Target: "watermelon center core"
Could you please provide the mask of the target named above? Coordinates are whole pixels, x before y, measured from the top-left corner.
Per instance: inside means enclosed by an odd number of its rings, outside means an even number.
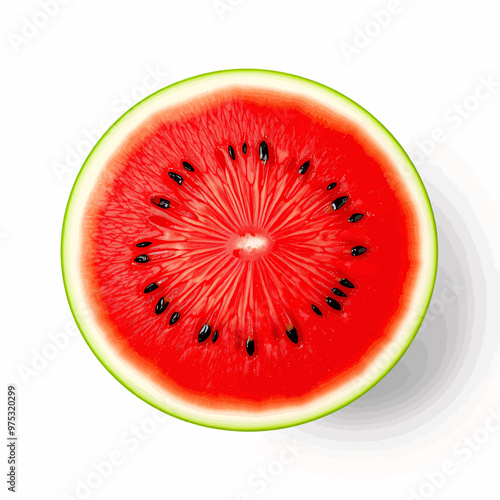
[[[232,254],[236,257],[245,260],[255,260],[269,253],[272,247],[272,241],[269,235],[265,231],[257,229],[245,229],[228,241],[231,248],[232,246]]]

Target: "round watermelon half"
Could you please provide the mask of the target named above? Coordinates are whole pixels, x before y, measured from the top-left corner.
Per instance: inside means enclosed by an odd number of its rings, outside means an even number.
[[[287,74],[257,70],[234,70],[201,75],[164,88],[130,109],[103,136],[85,162],[73,187],[64,221],[62,241],[62,267],[67,296],[77,324],[91,349],[111,374],[137,396],[162,411],[191,422],[223,429],[256,430],[280,428],[310,421],[345,406],[380,381],[409,346],[425,314],[434,285],[437,261],[437,238],[432,210],[423,184],[407,155],[391,134],[367,111],[341,94],[315,82]]]

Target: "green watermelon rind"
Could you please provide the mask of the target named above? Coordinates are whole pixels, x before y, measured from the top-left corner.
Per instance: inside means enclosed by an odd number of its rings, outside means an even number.
[[[132,393],[150,405],[163,412],[185,421],[212,428],[243,431],[254,431],[279,429],[312,421],[327,415],[349,404],[367,392],[385,377],[401,358],[415,337],[426,314],[433,292],[437,271],[438,249],[437,231],[432,207],[422,180],[408,155],[392,134],[385,128],[383,124],[361,106],[344,95],[324,85],[308,79],[287,73],[268,70],[246,69],[237,69],[212,72],[192,77],[173,84],[157,91],[136,104],[114,122],[92,149],[79,172],[70,194],[63,221],[61,247],[61,259],[63,279],[65,290],[73,317],[84,339],[91,350],[110,374]],[[378,369],[377,377],[360,389],[354,390],[343,400],[326,409],[313,414],[305,413],[298,418],[290,418],[284,417],[282,422],[270,424],[260,422],[236,422],[232,424],[218,422],[216,418],[204,419],[198,418],[188,413],[182,413],[175,408],[162,406],[154,401],[150,395],[131,381],[127,382],[117,375],[117,369],[109,364],[104,352],[100,351],[93,339],[92,332],[86,330],[84,320],[85,312],[81,308],[73,295],[71,272],[68,262],[71,244],[69,233],[74,201],[84,182],[84,177],[92,162],[93,157],[107,141],[114,131],[119,129],[144,102],[160,95],[203,80],[208,81],[227,77],[247,75],[270,78],[274,82],[280,79],[296,82],[334,95],[349,104],[362,114],[366,122],[391,141],[392,146],[399,151],[413,177],[414,186],[422,197],[425,223],[429,233],[426,243],[433,247],[428,250],[429,258],[433,260],[428,265],[427,286],[425,294],[421,296],[418,309],[412,323],[412,331],[408,334],[406,343],[400,346],[400,352],[393,354],[386,366]]]

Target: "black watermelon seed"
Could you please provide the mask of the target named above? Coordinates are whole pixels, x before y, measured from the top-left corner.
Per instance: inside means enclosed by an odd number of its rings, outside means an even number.
[[[138,263],[145,263],[149,262],[149,258],[148,256],[144,254],[145,255],[140,255],[135,258],[134,261]]]
[[[188,171],[193,172],[195,171],[194,167],[189,163],[185,161],[183,161],[182,164],[184,168]]]
[[[169,321],[171,326],[172,325],[176,323],[178,321],[180,317],[180,313],[179,312],[175,312],[171,315],[170,321]]]
[[[152,283],[148,285],[147,286],[144,290],[145,295],[146,294],[151,292],[157,289],[158,287],[159,286],[155,283]]]
[[[208,324],[204,324],[200,330],[198,334],[198,339],[199,343],[202,343],[203,342],[210,336],[211,330],[210,326]]]
[[[287,329],[286,332],[287,335],[290,340],[294,343],[298,343],[298,334],[296,328],[292,327],[291,329]]]
[[[310,161],[307,161],[299,168],[298,173],[303,175],[304,174],[305,174],[308,169],[310,165]]]
[[[356,246],[352,248],[351,251],[352,256],[357,256],[361,255],[365,253],[367,249],[365,247],[361,246]]]
[[[261,161],[265,162],[263,163],[265,164],[269,159],[269,152],[267,144],[264,140],[260,143],[259,150],[259,154]]]
[[[253,339],[248,338],[246,344],[246,350],[249,356],[251,356],[254,354],[255,348],[255,344]]]
[[[164,312],[166,309],[169,303],[165,301],[163,297],[158,301],[158,302],[155,307],[155,314],[158,315]]]
[[[340,280],[339,279],[339,284],[347,288],[355,288],[355,287],[348,279],[344,278]]]
[[[170,178],[180,185],[182,184],[183,180],[183,178],[178,174],[174,172],[169,172],[168,174]]]
[[[245,142],[242,147],[242,151],[245,156],[247,152],[247,145]]]
[[[344,292],[337,288],[332,288],[332,292],[336,295],[342,297],[347,297],[347,296]]]
[[[170,201],[166,199],[159,197],[155,197],[151,199],[151,201],[152,203],[157,206],[164,209],[168,209],[170,205]]]
[[[327,186],[327,190],[330,190],[336,187],[337,185],[338,184],[334,182],[332,183]]]
[[[336,310],[341,310],[341,306],[339,302],[334,299],[330,297],[326,297],[326,301],[328,305]]]
[[[356,213],[350,216],[348,220],[352,223],[358,222],[364,216],[365,215],[361,213]]]
[[[332,203],[332,207],[334,210],[338,210],[340,208],[347,202],[348,198],[347,196],[343,196],[338,198]]]
[[[317,314],[317,315],[322,316],[322,314],[318,307],[313,304],[311,306],[313,311]]]
[[[228,147],[228,153],[232,160],[235,160],[235,153],[233,148],[230,144]]]
[[[215,343],[218,337],[218,330],[216,330],[213,335],[212,338],[212,342]]]
[[[146,242],[148,241],[144,242],[143,242],[136,244],[136,247],[146,247],[152,244],[152,242]]]

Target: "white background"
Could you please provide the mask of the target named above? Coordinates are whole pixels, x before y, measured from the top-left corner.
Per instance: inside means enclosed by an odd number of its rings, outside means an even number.
[[[185,1],[131,0],[48,0],[45,15],[40,1],[4,2],[1,15],[2,90],[1,94],[0,261],[2,348],[2,415],[6,415],[6,384],[17,384],[19,452],[18,499],[128,498],[233,500],[238,499],[374,499],[379,500],[497,498],[500,451],[500,420],[495,424],[491,412],[499,414],[499,222],[500,58],[499,4],[490,0],[400,0],[321,1],[209,0]],[[282,431],[242,433],[211,430],[158,414],[115,381],[98,362],[75,329],[62,285],[59,251],[61,226],[68,195],[84,156],[101,132],[129,106],[152,91],[179,80],[208,71],[243,67],[274,69],[308,77],[341,91],[368,109],[388,127],[414,158],[434,205],[440,240],[439,272],[433,302],[421,332],[396,368],[364,397],[336,413],[315,422]],[[2,444],[2,471],[6,470],[7,448]],[[112,470],[102,462],[116,459]],[[392,8],[390,19],[379,11]]]

